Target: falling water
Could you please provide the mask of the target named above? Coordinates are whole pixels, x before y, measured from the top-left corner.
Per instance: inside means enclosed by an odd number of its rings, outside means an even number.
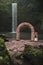
[[[12,3],[12,33],[16,33],[17,23],[17,3]]]

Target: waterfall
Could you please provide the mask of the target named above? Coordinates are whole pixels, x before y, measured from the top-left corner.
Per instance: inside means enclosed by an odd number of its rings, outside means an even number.
[[[17,23],[17,3],[12,3],[12,33],[16,33]]]

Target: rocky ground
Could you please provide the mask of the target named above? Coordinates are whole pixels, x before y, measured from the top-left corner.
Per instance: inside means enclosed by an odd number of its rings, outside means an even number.
[[[25,63],[25,60],[20,60],[20,59],[19,60],[14,57],[19,56],[20,54],[22,54],[23,51],[24,51],[25,45],[31,45],[31,46],[39,46],[39,45],[42,45],[43,46],[43,41],[40,40],[36,42],[35,41],[30,41],[30,40],[19,40],[18,42],[17,40],[10,40],[11,41],[5,42],[5,44],[8,51],[12,60],[14,62],[14,64],[19,64],[19,65],[22,65],[22,64],[25,65],[27,62]],[[24,63],[24,64],[23,63]]]
[[[24,49],[25,45],[29,45],[34,46],[42,45],[43,47],[43,41],[41,41],[41,40],[36,42],[28,40],[19,40],[21,41],[11,40],[13,41],[10,40],[9,42],[5,42],[6,47],[10,54],[12,55],[16,55],[19,54],[17,55],[21,54],[21,53]]]

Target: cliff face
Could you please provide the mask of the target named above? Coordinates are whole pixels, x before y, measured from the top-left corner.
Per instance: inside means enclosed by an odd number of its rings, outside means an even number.
[[[19,24],[19,23],[24,22],[24,21],[32,23],[34,25],[37,32],[39,30],[39,26],[40,28],[43,28],[43,22],[42,21],[43,21],[43,17],[42,16],[43,16],[43,1],[42,0],[40,1],[40,0],[4,0],[4,1],[0,0],[0,32],[9,32],[9,31],[12,31],[12,7],[11,4],[13,2],[14,3],[16,2],[18,4],[18,11],[17,14],[19,15],[17,17],[18,20],[17,20],[17,24]],[[41,24],[42,24],[42,27],[41,27]],[[43,29],[42,30],[43,30]]]

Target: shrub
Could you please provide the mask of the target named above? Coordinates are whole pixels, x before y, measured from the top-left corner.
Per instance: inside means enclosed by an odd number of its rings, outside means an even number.
[[[0,38],[0,65],[10,65],[10,57],[8,51],[6,49],[4,42],[4,40]]]
[[[29,45],[27,46],[26,44],[25,49],[23,53],[24,57],[24,58],[28,59],[31,65],[43,65],[43,46],[37,46],[39,47],[34,46],[34,47]]]

